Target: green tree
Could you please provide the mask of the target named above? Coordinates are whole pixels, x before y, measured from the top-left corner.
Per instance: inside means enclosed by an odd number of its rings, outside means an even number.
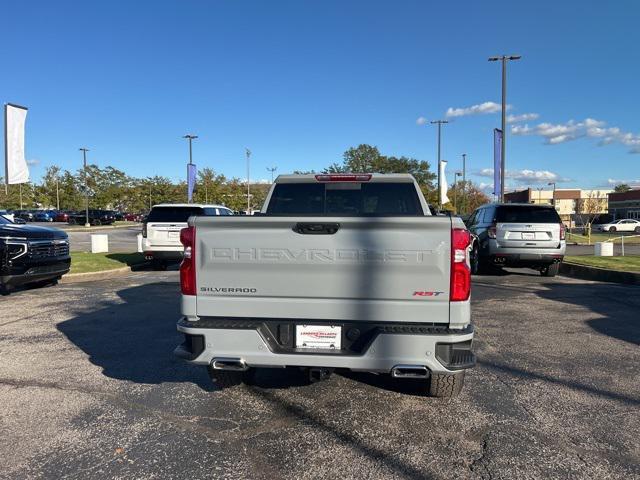
[[[377,147],[365,144],[350,148],[343,154],[343,164],[334,163],[324,170],[324,173],[345,173],[349,172],[366,173],[408,173],[414,176],[424,195],[429,203],[437,203],[437,193],[434,186],[434,181],[438,176],[430,170],[430,164],[426,161],[403,156],[399,157],[382,155]]]
[[[622,183],[623,184],[616,185],[614,189],[614,192],[619,193],[623,193],[631,190],[631,188],[628,184]]]
[[[460,181],[450,187],[447,194],[450,201],[447,205],[449,208],[459,214],[464,214],[472,212],[477,208],[485,204],[490,202],[489,197],[476,185],[470,181],[464,182]],[[457,201],[457,205],[454,205],[454,200]]]

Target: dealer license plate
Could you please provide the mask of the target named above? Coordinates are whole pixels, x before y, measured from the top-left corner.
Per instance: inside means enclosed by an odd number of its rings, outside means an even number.
[[[168,234],[168,238],[173,240],[174,239],[179,239],[180,237],[180,232],[178,231],[169,231]]]
[[[523,232],[522,235],[522,239],[525,240],[534,240],[535,238],[535,233],[533,232]]]
[[[334,349],[339,350],[341,347],[341,326],[325,325],[296,325],[296,348],[321,349]]]

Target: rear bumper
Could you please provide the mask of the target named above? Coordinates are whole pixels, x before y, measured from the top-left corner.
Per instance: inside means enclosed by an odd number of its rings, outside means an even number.
[[[171,251],[149,250],[145,250],[144,255],[145,259],[150,260],[156,259],[166,261],[182,261],[183,257],[183,251]]]
[[[424,366],[434,373],[450,373],[475,366],[475,356],[471,351],[474,329],[472,325],[456,330],[440,327],[392,324],[385,328],[376,325],[374,334],[358,347],[351,350],[345,349],[338,352],[301,350],[289,347],[278,338],[270,338],[269,330],[253,325],[247,325],[243,328],[230,328],[226,323],[221,328],[200,326],[198,322],[189,322],[183,319],[178,322],[177,329],[185,335],[185,342],[176,348],[174,354],[194,364],[209,365],[214,358],[228,358],[242,360],[248,367],[285,367],[289,366],[343,368],[357,371],[390,372],[396,365],[409,365]],[[368,330],[366,324],[362,330]],[[348,324],[344,333],[348,332]]]
[[[488,241],[487,247],[481,254],[493,264],[509,266],[544,266],[554,263],[561,262],[565,254],[566,244],[563,240],[556,248],[508,248],[499,246],[495,240]]]

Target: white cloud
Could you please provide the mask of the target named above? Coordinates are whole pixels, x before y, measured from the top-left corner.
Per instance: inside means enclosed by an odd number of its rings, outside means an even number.
[[[27,165],[32,166],[37,166],[41,163],[40,160],[36,159],[28,159],[30,160],[26,160]]]
[[[535,113],[523,113],[525,114],[515,115],[508,115],[506,119],[508,123],[516,123],[526,121],[535,120],[539,118],[539,114]]]
[[[425,117],[421,116],[417,118],[416,123],[416,124],[421,126],[426,124],[427,123],[427,119]]]
[[[524,169],[520,170],[506,170],[505,179],[509,179],[519,184],[536,183],[561,182],[567,182],[569,179],[562,177],[555,173],[547,170],[537,170]],[[484,177],[493,177],[494,171],[492,168],[486,168],[479,171],[477,175]]]
[[[585,137],[599,139],[598,145],[601,146],[617,143],[629,147],[629,153],[640,153],[640,134],[634,134],[627,132],[623,132],[619,127],[607,127],[606,122],[587,117],[585,120],[578,122],[571,120],[565,123],[555,124],[544,122],[531,127],[527,124],[523,125],[511,125],[511,133],[514,135],[535,135],[542,136],[547,144],[554,145],[563,143]]]
[[[455,117],[459,117],[471,115],[487,114],[499,112],[501,111],[501,104],[490,102],[486,102],[468,107],[461,108],[457,108],[449,107],[446,113],[446,117],[450,118]],[[507,110],[511,109],[511,105],[507,105]]]
[[[627,180],[613,179],[609,178],[604,186],[607,186],[612,188],[618,185],[623,184],[630,185],[628,186],[635,187],[640,187],[640,179],[625,179]]]

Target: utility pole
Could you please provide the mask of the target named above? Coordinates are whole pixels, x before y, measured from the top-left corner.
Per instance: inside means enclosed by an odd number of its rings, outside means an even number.
[[[246,149],[246,153],[247,175],[247,215],[251,215],[250,196],[250,160],[251,152],[247,147]]]
[[[459,185],[457,180],[462,174],[458,171],[454,173],[454,208],[458,216],[460,213],[458,210],[457,198],[457,194]]]
[[[269,167],[265,168],[271,173],[271,182],[273,185],[274,177],[274,173],[277,169],[277,166],[272,166],[274,167]]]
[[[442,208],[441,197],[441,181],[442,181],[440,173],[441,167],[440,169],[441,161],[441,128],[442,124],[450,123],[446,120],[436,120],[429,123],[433,124],[437,124],[438,128],[437,130],[438,134],[437,147],[437,162],[438,172],[438,198],[439,210],[443,209]]]
[[[87,166],[86,153],[90,150],[83,147],[78,149],[83,152],[83,164],[84,178],[85,200],[85,228],[90,226],[89,220],[88,209],[88,196],[87,173]]]
[[[149,182],[149,212],[151,211],[152,207],[152,184],[153,183]]]
[[[500,202],[504,202],[505,187],[504,182],[506,163],[506,135],[507,137],[506,128],[506,109],[507,105],[506,100],[506,92],[507,78],[506,69],[507,61],[512,60],[517,60],[522,59],[520,55],[504,55],[500,56],[491,57],[487,60],[494,62],[500,60],[502,67],[502,93],[501,116],[502,141],[501,144],[501,172],[500,176],[501,186],[499,194],[499,198]]]
[[[187,134],[183,136],[183,138],[188,139],[189,147],[189,165],[193,165],[192,158],[192,140],[196,139],[199,137],[196,135],[191,134]],[[189,185],[189,176],[187,179],[187,203],[189,203],[188,193]]]
[[[58,212],[60,210],[60,206],[59,187],[59,178],[56,174],[56,193],[57,206],[56,208]]]
[[[552,184],[553,188],[553,192],[552,203],[555,209],[556,207],[556,182],[549,182],[548,185],[551,186]]]
[[[464,210],[462,210],[465,214],[466,212],[467,199],[466,196],[466,158],[467,154],[463,153],[462,155],[463,161],[462,180],[463,178],[463,204]]]

